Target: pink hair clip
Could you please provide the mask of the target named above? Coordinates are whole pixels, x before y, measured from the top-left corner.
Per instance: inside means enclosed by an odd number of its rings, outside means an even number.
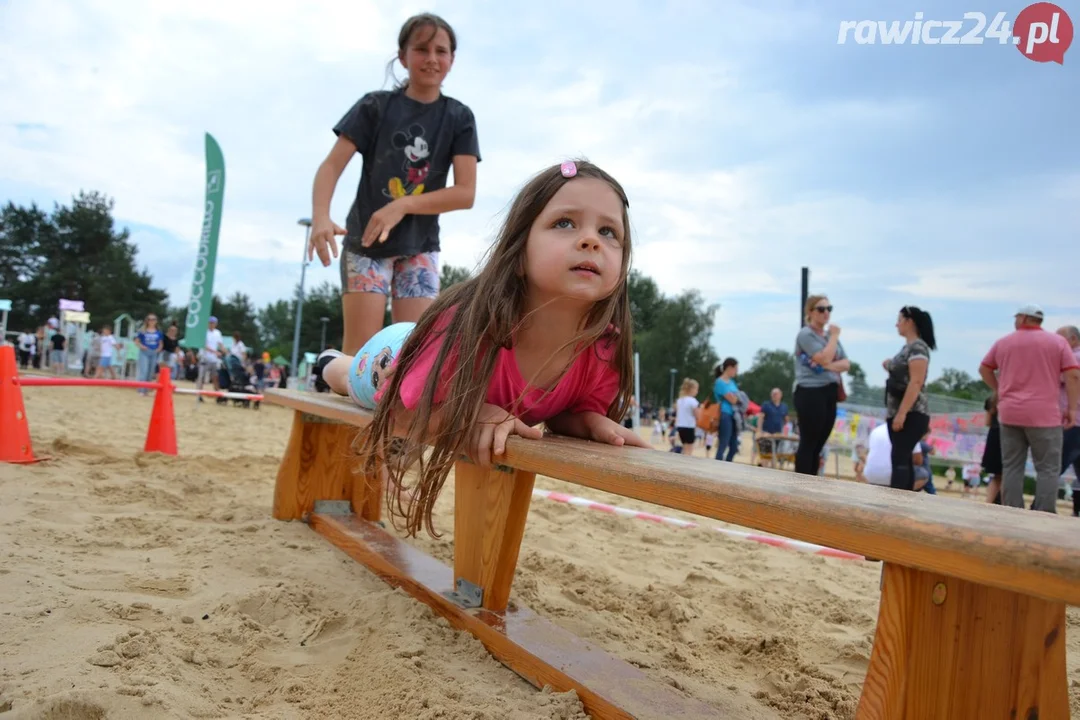
[[[576,164],[572,161],[566,161],[561,164],[561,174],[566,178],[572,178],[576,176],[577,172]]]

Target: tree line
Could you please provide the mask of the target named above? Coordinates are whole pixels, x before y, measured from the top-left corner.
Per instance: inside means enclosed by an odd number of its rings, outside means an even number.
[[[0,211],[0,295],[13,301],[7,327],[15,332],[38,327],[57,312],[59,298],[83,300],[96,328],[125,312],[138,320],[150,312],[183,328],[187,305],[169,298],[164,290],[154,287],[149,271],[136,266],[137,251],[126,229],[118,229],[113,217],[114,200],[96,192],[80,192],[68,205],[56,204],[50,213],[33,204],[22,206],[9,202]],[[636,349],[640,357],[641,402],[655,406],[666,405],[684,376],[700,380],[702,399],[711,392],[711,377],[720,358],[710,344],[718,304],[708,304],[698,290],[687,290],[673,296],[662,293],[653,280],[634,269],[628,281]],[[238,292],[224,299],[214,294],[211,309],[224,333],[239,332],[245,343],[255,351],[291,357],[298,287],[288,296],[258,308],[248,295]],[[341,347],[343,320],[338,286],[326,282],[305,291],[300,330],[300,350],[314,353],[322,349],[324,325],[326,346]],[[764,402],[774,386],[789,394],[794,382],[794,363],[790,351],[761,349],[749,364],[744,358],[738,384],[755,402]],[[979,401],[990,394],[986,386],[963,371],[949,368],[929,386],[930,392]],[[880,399],[883,389],[868,387],[865,373],[857,363],[851,363],[849,396]],[[441,283],[444,289],[471,276],[467,267],[442,266]]]

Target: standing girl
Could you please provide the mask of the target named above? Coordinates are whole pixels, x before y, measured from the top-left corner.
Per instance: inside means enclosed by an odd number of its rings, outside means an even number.
[[[333,128],[338,140],[317,171],[314,183],[309,259],[317,253],[324,267],[338,254],[334,235],[345,235],[340,262],[344,324],[343,350],[352,355],[382,327],[388,297],[392,295],[393,322],[415,322],[439,294],[439,213],[470,208],[474,203],[477,165],[480,158],[475,119],[469,107],[441,93],[441,85],[452,66],[456,50],[456,35],[447,21],[428,12],[409,18],[399,32],[397,61],[408,70],[408,79],[392,91],[375,91],[363,96]],[[344,230],[330,220],[330,203],[339,177],[356,153],[363,156],[362,178]],[[454,186],[446,187],[451,166],[454,174]]]
[[[519,193],[479,275],[449,289],[439,297],[402,342],[400,324],[384,329],[354,358],[330,350],[321,354],[315,370],[334,391],[376,408],[374,419],[357,440],[365,474],[387,467],[390,512],[405,517],[408,534],[415,536],[422,526],[435,537],[431,512],[445,479],[462,452],[486,467],[503,454],[508,435],[539,439],[541,422],[552,432],[615,445],[649,446],[637,433],[620,425],[632,394],[632,337],[627,282],[631,248],[628,201],[622,187],[609,175],[589,162],[567,162],[540,172]],[[402,487],[403,474],[430,442],[434,450],[420,464],[416,489]],[[391,447],[396,435],[404,438],[401,448]],[[379,459],[397,456],[405,461],[384,463]]]
[[[102,327],[100,337],[100,354],[94,377],[99,378],[103,378],[106,371],[108,372],[110,379],[116,379],[116,369],[114,365],[114,358],[117,352],[122,346],[118,343],[116,338],[112,333],[112,326],[107,324]]]
[[[883,362],[883,367],[888,374],[886,385],[886,398],[889,435],[892,446],[892,469],[891,488],[913,490],[915,477],[912,454],[916,445],[929,429],[930,420],[928,400],[925,387],[931,350],[936,349],[933,324],[930,314],[914,306],[905,306],[899,311],[896,330],[906,340],[905,344],[895,356]]]
[[[696,412],[699,406],[696,396],[699,390],[699,382],[690,378],[685,378],[681,385],[680,394],[676,402],[676,426],[678,435],[683,447],[683,455],[692,455],[696,440],[696,433],[697,427]]]

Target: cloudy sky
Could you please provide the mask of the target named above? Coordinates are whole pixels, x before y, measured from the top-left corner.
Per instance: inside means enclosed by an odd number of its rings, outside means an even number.
[[[117,220],[131,230],[141,260],[176,305],[187,301],[201,220],[205,131],[215,135],[225,153],[227,181],[215,292],[244,291],[260,304],[288,295],[298,278],[304,234],[296,219],[309,215],[312,175],[334,140],[331,127],[359,96],[383,86],[402,20],[425,8],[444,14],[458,32],[459,49],[444,91],[471,106],[477,117],[482,154],[475,208],[443,216],[443,262],[474,266],[517,187],[543,166],[582,154],[607,168],[628,188],[635,235],[635,265],[671,294],[694,287],[720,306],[713,340],[718,353],[750,360],[758,348],[789,348],[798,327],[800,266],[811,267],[811,290],[829,293],[849,354],[872,372],[900,346],[893,327],[898,307],[917,303],[935,316],[940,346],[930,373],[951,365],[973,372],[991,340],[1011,329],[1011,314],[1020,303],[1041,303],[1051,325],[1079,322],[1080,216],[1080,50],[1073,48],[1062,64],[1030,62],[1012,45],[838,45],[839,22],[857,20],[962,19],[966,11],[1016,16],[1025,4],[926,3],[786,2],[641,1],[447,2],[203,2],[0,0],[0,200],[51,206],[86,188],[115,197]],[[345,171],[331,209],[342,225],[361,170],[358,159]],[[308,284],[338,280],[338,270],[309,266]],[[1061,4],[1080,24],[1080,1]]]

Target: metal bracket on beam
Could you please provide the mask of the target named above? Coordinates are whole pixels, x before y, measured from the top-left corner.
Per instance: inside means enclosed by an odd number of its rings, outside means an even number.
[[[316,500],[314,503],[313,512],[317,514],[330,515],[348,515],[352,514],[352,507],[350,501],[344,500]]]
[[[458,578],[455,583],[455,590],[441,592],[442,595],[461,607],[467,609],[478,608],[482,606],[483,593],[483,589],[462,578]]]

